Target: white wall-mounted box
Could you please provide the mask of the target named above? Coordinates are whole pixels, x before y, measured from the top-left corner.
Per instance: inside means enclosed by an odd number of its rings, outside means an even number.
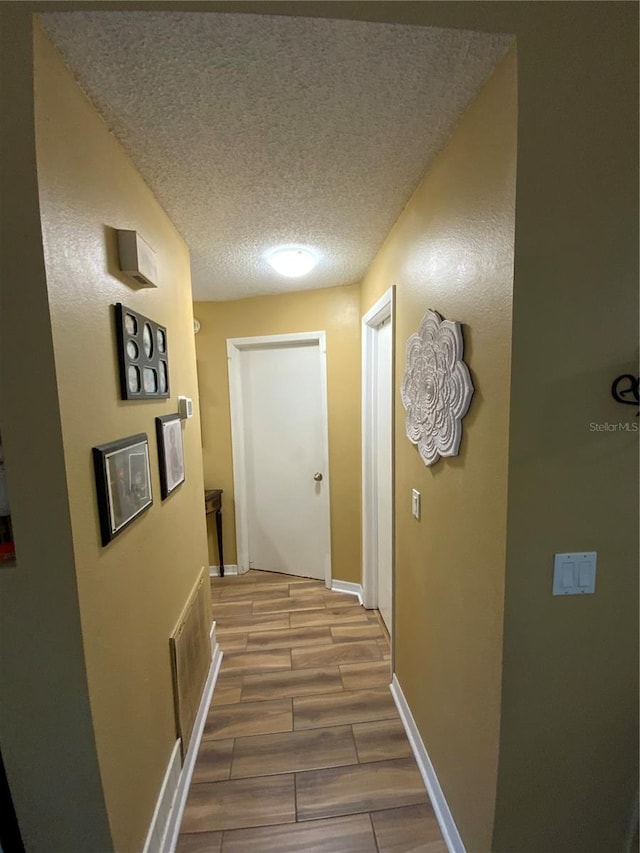
[[[142,287],[157,287],[157,268],[155,252],[140,236],[135,230],[117,229],[119,261],[121,271],[132,278]]]
[[[182,420],[190,419],[193,415],[193,402],[191,398],[184,396],[178,396],[178,412]]]

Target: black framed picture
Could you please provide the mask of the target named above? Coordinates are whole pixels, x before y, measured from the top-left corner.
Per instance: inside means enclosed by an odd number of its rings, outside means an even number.
[[[115,306],[115,317],[121,392],[121,399],[126,400],[153,399],[169,397],[169,378],[167,332],[166,328],[118,302]]]
[[[161,495],[163,500],[177,488],[185,479],[184,452],[183,445],[181,421],[179,414],[172,414],[156,418],[156,427],[161,489]]]
[[[103,546],[107,544],[153,504],[151,485],[148,438],[144,432],[136,435],[98,446],[93,448],[93,456],[102,541]]]

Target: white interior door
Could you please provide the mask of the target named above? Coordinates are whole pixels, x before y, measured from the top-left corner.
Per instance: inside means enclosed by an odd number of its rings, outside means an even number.
[[[323,333],[313,333],[316,337],[294,336],[294,341],[285,336],[229,342],[233,435],[239,566],[303,576],[330,581],[330,531],[325,357]]]
[[[377,566],[378,608],[390,634],[392,629],[392,564],[393,554],[392,531],[392,325],[390,316],[380,325],[375,328],[375,398],[374,402],[375,422],[374,455],[375,479],[375,517],[377,532]]]

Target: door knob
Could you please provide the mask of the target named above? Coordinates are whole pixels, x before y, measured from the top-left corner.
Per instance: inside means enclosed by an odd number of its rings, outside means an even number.
[[[319,482],[321,482],[323,480],[323,476],[321,472],[316,472],[313,477],[314,481]]]

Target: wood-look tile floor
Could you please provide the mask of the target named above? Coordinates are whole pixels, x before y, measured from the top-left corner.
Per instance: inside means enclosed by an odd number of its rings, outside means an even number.
[[[389,689],[390,661],[388,637],[377,612],[364,610],[354,596],[328,591],[320,581],[253,570],[246,575],[211,579],[216,634],[224,655],[205,728],[182,821],[177,853],[434,853],[446,853],[446,848]]]

